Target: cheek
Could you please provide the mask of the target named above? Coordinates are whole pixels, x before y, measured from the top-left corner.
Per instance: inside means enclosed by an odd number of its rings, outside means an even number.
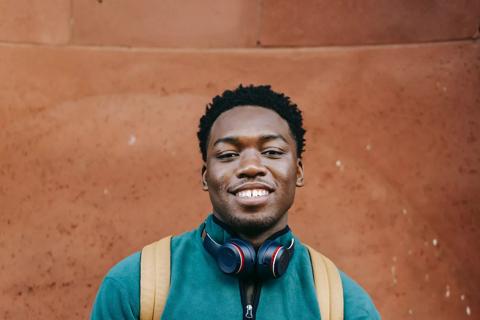
[[[294,196],[296,190],[296,186],[297,174],[296,167],[292,167],[290,164],[289,166],[285,166],[282,171],[277,171],[277,175],[276,178],[282,185],[282,189],[285,196]]]
[[[296,165],[294,165],[289,161],[288,163],[284,163],[278,166],[277,167],[275,171],[276,173],[277,179],[281,179],[284,183],[289,184],[293,181],[296,181],[297,170]]]
[[[208,184],[209,188],[213,188],[215,191],[219,191],[224,189],[227,184],[228,179],[225,173],[225,172],[222,171],[218,169],[213,166],[210,171],[207,171],[206,179]]]

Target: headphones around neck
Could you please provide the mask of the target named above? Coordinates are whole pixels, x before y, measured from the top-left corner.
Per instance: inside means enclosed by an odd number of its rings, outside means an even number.
[[[252,276],[256,276],[262,279],[270,279],[278,278],[284,274],[287,269],[294,252],[294,241],[293,237],[290,244],[287,248],[275,240],[267,240],[262,244],[257,253],[252,245],[246,241],[238,238],[231,238],[222,245],[218,243],[204,230],[205,236],[203,242],[204,248],[216,259],[219,269],[226,274],[235,275],[241,278]]]

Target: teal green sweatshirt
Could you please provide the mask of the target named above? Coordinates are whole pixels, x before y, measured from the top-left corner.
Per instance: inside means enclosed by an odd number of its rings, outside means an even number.
[[[172,238],[171,247],[171,285],[165,308],[161,319],[173,320],[196,319],[221,320],[230,319],[243,320],[245,315],[245,307],[242,303],[240,279],[221,273],[214,259],[203,247],[201,235],[204,228],[215,241],[222,243],[230,238],[231,234],[210,216],[198,229]],[[295,251],[285,274],[281,278],[262,281],[253,316],[259,320],[285,320],[289,319],[316,320],[320,319],[320,312],[316,296],[310,259],[306,249],[296,237],[295,239]],[[140,307],[140,263],[141,253],[137,252],[121,261],[108,272],[99,289],[92,310],[91,319],[96,320],[114,319],[119,320],[139,319]],[[359,285],[342,272],[340,272],[344,293],[344,320],[376,320],[380,317],[370,297]],[[286,245],[290,242],[293,235],[290,230],[274,240]]]

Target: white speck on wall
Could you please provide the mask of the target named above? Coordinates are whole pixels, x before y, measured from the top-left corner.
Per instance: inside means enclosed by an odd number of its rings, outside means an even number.
[[[131,134],[128,141],[128,145],[130,145],[130,146],[135,144],[137,140],[136,136],[133,134]]]
[[[469,306],[467,306],[466,309],[466,313],[469,317],[471,314],[471,310]]]
[[[408,209],[403,208],[402,211],[403,214],[406,215],[408,213],[407,210]]]
[[[409,315],[413,315],[413,310],[411,309],[409,309],[408,312]]]
[[[435,84],[437,88],[438,89],[443,90],[441,91],[445,92],[447,91],[447,87],[441,83],[437,81]]]
[[[438,241],[435,237],[432,241],[432,245],[435,246],[437,246],[438,245]]]
[[[465,300],[465,296],[463,293],[460,297],[460,298],[463,302]]]
[[[445,298],[449,298],[450,296],[450,286],[448,285],[446,285]]]
[[[337,160],[335,164],[340,170],[341,171],[345,170],[344,169],[344,164],[339,160]]]
[[[104,195],[108,195],[109,193],[109,191],[106,187],[103,191]]]
[[[367,144],[365,147],[366,150],[369,151],[373,148],[372,147],[371,144]]]

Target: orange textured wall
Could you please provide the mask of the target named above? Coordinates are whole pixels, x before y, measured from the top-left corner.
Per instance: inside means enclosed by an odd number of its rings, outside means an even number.
[[[292,228],[304,240],[324,252],[371,293],[384,319],[474,319],[480,312],[480,262],[479,252],[480,227],[480,44],[478,40],[480,1],[447,2],[438,0],[341,2],[307,0],[300,6],[288,1],[253,0],[237,1],[156,1],[64,0],[48,1],[5,0],[0,3],[0,288],[0,319],[86,319],[102,276],[117,261],[157,238],[195,228],[209,212],[209,199],[200,186],[201,161],[195,136],[198,120],[212,96],[241,83],[272,84],[274,89],[287,93],[304,111],[307,131],[306,186],[300,190],[289,217]]]

